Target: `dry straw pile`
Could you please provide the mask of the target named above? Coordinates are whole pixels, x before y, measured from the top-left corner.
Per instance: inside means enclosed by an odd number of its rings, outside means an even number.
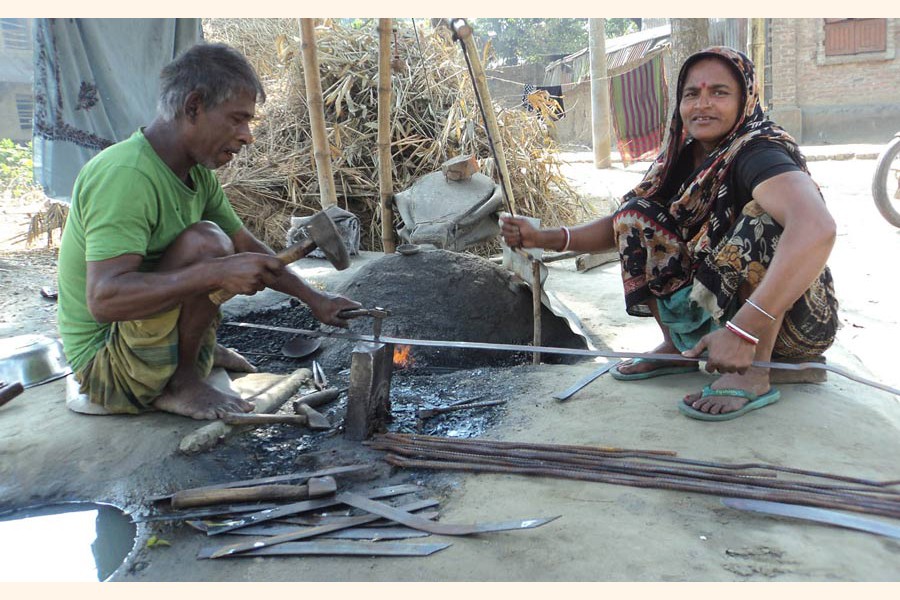
[[[283,247],[290,216],[306,216],[320,209],[300,49],[298,21],[291,19],[215,19],[203,21],[206,39],[233,45],[249,57],[264,81],[269,100],[258,108],[259,120],[254,130],[256,141],[218,174],[232,203],[244,222],[273,248]],[[407,19],[394,21],[396,33],[392,48],[398,59],[392,78],[392,129],[393,188],[396,193],[409,187],[418,178],[439,169],[444,160],[466,153],[474,154],[490,176],[493,163],[471,82],[459,44],[454,44],[447,29],[432,29],[416,21],[417,31]],[[378,44],[375,20],[367,20],[359,28],[326,21],[317,28],[317,48],[334,177],[339,204],[358,215],[363,223],[363,248],[380,251],[377,161],[377,82]],[[519,214],[538,216],[546,226],[575,222],[586,216],[585,208],[560,172],[556,146],[542,121],[521,110],[496,110]]]

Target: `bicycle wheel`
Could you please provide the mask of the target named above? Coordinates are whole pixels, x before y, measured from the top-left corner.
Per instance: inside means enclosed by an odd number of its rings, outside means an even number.
[[[877,208],[887,221],[896,227],[900,227],[900,135],[894,137],[878,158],[876,170],[872,182],[872,192]]]

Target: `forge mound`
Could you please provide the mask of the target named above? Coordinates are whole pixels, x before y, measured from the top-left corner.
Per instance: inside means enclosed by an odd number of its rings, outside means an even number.
[[[531,344],[533,334],[531,292],[503,268],[476,256],[432,249],[409,256],[397,254],[386,255],[366,265],[336,291],[369,307],[378,306],[392,310],[392,316],[384,320],[382,334],[387,336],[422,339],[518,344]],[[467,368],[521,364],[530,359],[530,354],[481,350],[414,347],[412,351],[416,365]],[[544,307],[542,311],[542,327],[543,345],[585,349],[584,341],[571,331],[567,323]],[[345,368],[349,366],[353,342],[330,339],[321,360],[332,367]],[[372,334],[372,318],[362,317],[351,321],[350,328],[355,333]],[[546,355],[544,360],[574,362],[577,358]]]

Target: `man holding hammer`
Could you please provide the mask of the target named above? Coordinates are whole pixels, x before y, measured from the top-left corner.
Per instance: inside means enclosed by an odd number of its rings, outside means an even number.
[[[253,68],[239,52],[223,44],[198,44],[162,69],[157,117],[151,124],[97,155],[83,167],[74,185],[71,208],[59,254],[59,327],[66,355],[80,385],[80,392],[109,413],[137,413],[155,409],[199,419],[216,419],[228,413],[252,411],[252,405],[237,396],[221,392],[204,381],[214,365],[236,370],[253,370],[242,357],[216,344],[215,331],[219,321],[218,306],[208,297],[216,289],[232,294],[253,294],[269,286],[306,302],[317,319],[330,325],[347,326],[339,311],[360,306],[356,302],[315,290],[286,268],[270,249],[245,228],[227,200],[213,170],[229,162],[253,138],[249,129],[257,101],[265,102],[264,90]]]

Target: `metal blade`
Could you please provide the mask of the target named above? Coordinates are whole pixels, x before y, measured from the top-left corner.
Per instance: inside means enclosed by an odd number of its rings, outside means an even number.
[[[335,338],[362,341],[431,347],[472,349],[569,355],[612,358],[638,358],[664,361],[701,362],[704,358],[690,358],[679,354],[624,352],[525,345],[437,340],[426,340],[380,336],[377,340],[372,336],[335,331],[307,330],[229,321],[226,325],[302,334],[310,336]],[[859,376],[842,368],[820,362],[784,363],[765,361],[753,361],[752,366],[790,370],[819,369],[829,371],[862,384],[900,396],[900,389]]]
[[[611,361],[577,382],[572,386],[561,392],[554,394],[553,398],[562,402],[567,400],[579,391],[623,361]]]
[[[893,538],[900,539],[900,527],[872,519],[845,514],[837,511],[792,504],[749,499],[733,498],[722,498],[721,502],[726,506],[737,509],[810,521],[851,529],[863,531]]]
[[[446,524],[433,522],[412,514],[401,508],[396,508],[352,493],[342,493],[337,496],[343,503],[392,520],[412,528],[442,535],[467,535],[478,533],[535,528],[559,518],[559,516],[544,518],[521,520],[496,523],[468,524]]]
[[[228,545],[218,549],[208,557],[214,559],[271,546],[287,542],[291,542],[339,530],[366,524],[378,520],[381,516],[373,514],[368,514],[349,518],[343,523],[324,525],[310,528],[304,531],[264,538],[257,538],[247,542]],[[415,510],[430,504],[431,500],[414,502],[402,507],[406,510]]]
[[[244,504],[226,505],[191,511],[174,512],[160,515],[141,517],[133,517],[132,522],[136,523],[166,521],[203,518],[216,516],[231,515],[243,513],[252,513],[275,508],[279,505],[272,503],[253,503],[251,504]]]
[[[397,542],[349,542],[316,541],[312,542],[292,542],[231,555],[237,557],[274,556],[327,555],[387,556],[426,556],[449,547],[452,543],[420,543],[412,544]],[[197,558],[212,558],[216,551],[215,547],[207,547],[200,550]]]
[[[354,539],[374,541],[428,537],[429,533],[404,527],[356,527],[349,529],[320,534],[319,537],[325,539]],[[229,535],[262,536],[273,536],[304,532],[311,527],[272,523],[266,523],[259,525],[254,525],[232,531]],[[190,521],[189,524],[202,531],[207,529],[196,521]]]
[[[228,532],[252,524],[256,524],[307,511],[342,504],[334,495],[333,497],[297,502],[257,512],[223,526],[209,528],[207,534],[211,536]],[[391,486],[370,491],[365,495],[371,497],[386,497],[418,491],[419,487],[414,485],[401,485],[399,486]]]

